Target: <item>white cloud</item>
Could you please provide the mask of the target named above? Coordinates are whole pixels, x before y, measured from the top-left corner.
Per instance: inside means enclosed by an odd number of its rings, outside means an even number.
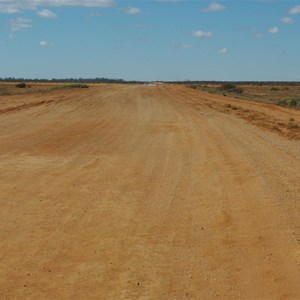
[[[20,12],[20,9],[17,7],[12,6],[14,5],[6,4],[1,4],[1,1],[0,4],[0,13],[13,14]]]
[[[126,14],[135,15],[140,14],[141,12],[141,10],[135,7],[127,7],[129,8],[125,8],[124,11]]]
[[[211,32],[206,32],[199,30],[197,31],[195,31],[191,34],[195,37],[200,37],[198,38],[207,37],[212,37],[213,33]]]
[[[290,9],[289,13],[292,14],[300,14],[300,5],[298,5],[294,6],[294,7]]]
[[[288,17],[284,17],[280,19],[281,22],[286,24],[290,24],[290,25],[294,23],[294,20],[292,18]]]
[[[32,26],[32,20],[30,19],[22,18],[19,18],[15,19],[11,19],[9,20],[11,32],[12,30],[13,32],[29,28],[33,27]]]
[[[53,45],[51,44],[46,41],[40,41],[40,43],[39,43],[41,47],[48,47]]]
[[[71,6],[94,7],[110,7],[115,5],[115,0],[0,0],[0,13],[16,13],[20,12],[24,10],[36,9],[40,7],[52,7]]]
[[[279,28],[276,26],[273,27],[268,29],[268,32],[272,34],[277,34],[279,32]]]
[[[43,9],[43,10],[37,12],[38,15],[43,18],[57,18],[57,14],[56,14],[53,12],[47,9]]]
[[[221,50],[220,48],[218,52],[221,54],[225,54],[229,51],[228,50],[227,48],[221,48]]]
[[[225,10],[226,8],[225,6],[217,2],[214,2],[212,3],[207,7],[202,10],[204,12],[220,11]]]

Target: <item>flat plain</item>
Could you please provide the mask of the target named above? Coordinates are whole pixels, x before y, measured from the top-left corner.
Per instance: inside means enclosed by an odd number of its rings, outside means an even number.
[[[87,89],[53,89],[32,87],[32,92],[25,91],[3,93],[0,97],[0,285],[1,299],[300,299],[300,110],[282,107],[269,103],[238,99],[175,85],[158,86],[93,84]]]

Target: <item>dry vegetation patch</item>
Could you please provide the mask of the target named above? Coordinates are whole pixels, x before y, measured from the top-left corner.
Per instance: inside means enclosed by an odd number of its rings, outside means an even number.
[[[300,83],[233,83],[211,83],[209,84],[192,84],[186,85],[191,88],[204,91],[215,94],[234,97],[239,99],[270,103],[277,104],[277,105],[295,108],[300,108]]]
[[[30,82],[30,84],[23,82],[18,83],[10,82],[1,82],[0,85],[0,97],[3,96],[22,95],[40,93],[46,93],[57,90],[63,86],[63,84],[59,83],[44,83]]]
[[[216,94],[220,96],[229,96],[225,98],[219,98],[220,101],[216,101],[212,100],[208,101],[202,101],[202,103],[211,108],[225,113],[234,115],[244,119],[252,124],[264,129],[269,130],[287,138],[290,139],[300,140],[300,122],[291,117],[288,116],[288,110],[286,113],[286,119],[268,112],[268,109],[264,114],[259,107],[256,111],[256,107],[252,104],[247,106],[247,102],[241,100],[250,100],[252,101],[273,104],[292,109],[300,109],[300,84],[293,83],[279,84],[264,84],[254,83],[250,84],[234,83],[227,83],[223,84],[217,83],[213,83],[209,84],[192,84],[187,86],[195,90],[208,92],[212,94]],[[270,112],[274,110],[275,106],[270,106]],[[238,103],[237,99],[242,101]]]
[[[74,89],[89,88],[89,85],[81,83],[60,83],[56,82],[56,83],[34,82],[27,83],[25,82],[13,83],[15,82],[1,82],[0,85],[0,97],[3,96],[21,95],[41,93],[48,93],[62,89]]]

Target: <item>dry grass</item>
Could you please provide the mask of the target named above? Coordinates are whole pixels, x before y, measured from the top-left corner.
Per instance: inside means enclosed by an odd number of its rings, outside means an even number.
[[[214,93],[225,96],[232,96],[236,98],[241,99],[278,104],[282,100],[286,100],[288,104],[289,102],[299,98],[300,92],[300,84],[290,84],[288,83],[279,85],[271,84],[249,84],[235,83],[234,87],[243,91],[243,93],[233,92],[227,93],[229,92],[224,93],[224,89],[221,88],[225,85],[221,83],[214,83],[212,84],[195,84],[188,86],[190,87],[211,93]]]
[[[36,82],[24,83],[25,87],[20,85],[22,83],[15,83],[1,82],[0,85],[0,96],[19,95],[29,94],[40,93],[46,93],[55,91],[61,89],[85,88],[89,87],[90,86],[86,84],[76,83],[46,83]]]
[[[45,93],[53,91],[61,88],[67,84],[64,83],[42,83],[32,82],[24,88],[22,88],[16,87],[16,83],[12,82],[12,83],[5,82],[1,82],[0,85],[0,96],[17,95],[31,94],[38,93]]]

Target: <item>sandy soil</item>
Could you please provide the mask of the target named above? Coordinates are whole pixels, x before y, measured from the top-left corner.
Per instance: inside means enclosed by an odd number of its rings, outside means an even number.
[[[98,85],[86,90],[60,91],[48,94],[1,97],[0,111],[0,299],[300,299],[300,149],[299,132],[300,112],[264,104],[236,100],[176,86],[155,87],[116,85]],[[278,125],[280,131],[271,127],[269,122],[286,124],[293,122],[294,126]]]

